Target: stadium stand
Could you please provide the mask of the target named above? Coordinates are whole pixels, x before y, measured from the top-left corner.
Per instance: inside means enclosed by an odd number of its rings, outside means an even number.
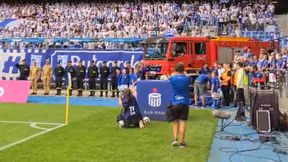
[[[141,41],[114,41],[98,40],[105,38],[126,38],[145,39],[154,35],[188,35],[196,37],[217,36],[242,36],[249,37],[265,41],[279,38],[281,34],[274,15],[275,6],[267,0],[259,0],[254,3],[236,0],[232,1],[226,0],[220,0],[218,1],[211,1],[175,2],[171,1],[161,2],[142,2],[138,1],[124,2],[114,2],[106,1],[70,3],[65,1],[60,3],[53,2],[49,3],[28,3],[24,4],[12,3],[1,3],[0,6],[0,37],[3,43],[1,47],[12,48],[39,47],[58,47],[63,48],[68,46],[72,48],[119,48],[119,43],[126,42],[125,48],[137,47],[134,45]],[[81,40],[74,42],[66,39],[76,38]],[[24,38],[33,38],[33,40],[29,39]],[[56,40],[54,38],[61,38]]]

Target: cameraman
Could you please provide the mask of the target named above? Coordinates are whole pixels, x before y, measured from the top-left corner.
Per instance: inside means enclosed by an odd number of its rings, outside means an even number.
[[[169,121],[173,121],[172,127],[173,133],[173,140],[172,145],[174,146],[178,146],[182,148],[186,147],[186,142],[185,144],[184,140],[186,129],[186,122],[188,118],[189,110],[189,79],[184,73],[184,64],[182,63],[178,63],[175,67],[175,69],[176,73],[172,75],[169,79],[173,89],[173,96],[171,100],[171,106],[167,111],[167,115],[169,119]],[[178,134],[179,136],[179,141],[178,138]]]
[[[142,118],[142,116],[140,112],[138,103],[133,91],[130,89],[128,88],[124,88],[126,89],[123,89],[120,96],[118,100],[119,101],[120,115],[117,116],[117,122],[119,123],[119,127],[130,127],[131,125],[136,126],[140,128],[144,128],[144,124]],[[122,121],[124,125],[120,125],[119,121]]]

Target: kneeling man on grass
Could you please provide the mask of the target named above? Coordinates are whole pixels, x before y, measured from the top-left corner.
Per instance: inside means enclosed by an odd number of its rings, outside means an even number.
[[[117,117],[117,122],[119,123],[119,127],[130,127],[132,126],[142,128],[144,127],[144,122],[143,124],[142,116],[139,109],[138,103],[131,89],[127,88],[125,88],[122,92],[119,98],[119,103],[120,113]]]

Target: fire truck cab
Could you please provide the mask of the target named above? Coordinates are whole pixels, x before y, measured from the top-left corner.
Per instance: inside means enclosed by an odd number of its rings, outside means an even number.
[[[251,52],[258,57],[261,47],[268,48],[272,45],[268,42],[261,42],[257,40],[247,38],[239,37],[212,37],[214,38],[200,37],[178,36],[167,39],[160,37],[152,37],[147,39],[144,44],[144,53],[143,62],[149,75],[158,76],[163,75],[167,75],[171,74],[174,70],[175,65],[179,62],[183,62],[185,66],[185,70],[189,73],[194,73],[206,63],[211,67],[215,62],[220,63],[229,63],[233,60],[235,52],[238,50],[242,50],[245,47],[251,47]]]

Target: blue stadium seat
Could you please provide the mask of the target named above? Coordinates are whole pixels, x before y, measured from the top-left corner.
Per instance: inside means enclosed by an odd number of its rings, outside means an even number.
[[[270,40],[274,39],[274,36],[270,36],[269,39]]]
[[[259,36],[264,36],[264,32],[263,31],[259,31]]]
[[[247,37],[252,37],[252,33],[249,31],[247,31],[246,34]]]
[[[259,34],[259,32],[257,31],[253,31],[253,36],[258,36]]]
[[[287,46],[288,44],[288,39],[284,39],[284,45]]]

